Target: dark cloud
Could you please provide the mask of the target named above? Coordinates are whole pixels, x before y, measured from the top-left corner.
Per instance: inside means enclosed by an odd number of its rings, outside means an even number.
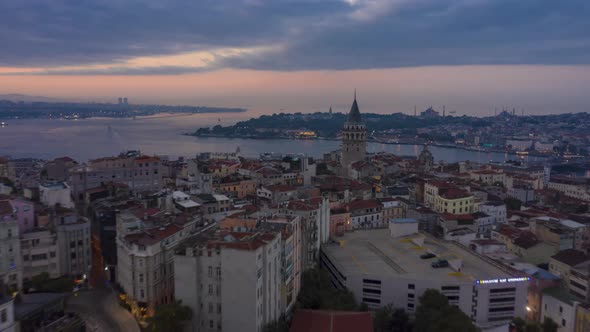
[[[4,48],[0,55],[0,66],[44,67],[119,62],[136,56],[165,55],[222,47],[246,47],[276,45],[281,46],[265,53],[216,58],[209,69],[236,68],[275,70],[332,69],[358,69],[434,65],[496,64],[588,64],[590,60],[590,2],[586,0],[553,1],[547,0],[360,0],[353,7],[344,1],[315,0],[309,1],[263,0],[239,1],[235,0],[165,1],[154,0],[144,1],[118,0],[57,2],[8,0],[0,3],[0,40]],[[178,74],[202,69],[174,67],[132,69],[114,66],[110,69],[98,71],[77,71],[78,74],[106,73],[111,74]]]

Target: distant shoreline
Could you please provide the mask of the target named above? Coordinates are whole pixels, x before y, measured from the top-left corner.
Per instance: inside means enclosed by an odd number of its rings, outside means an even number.
[[[216,138],[239,139],[266,140],[293,140],[304,141],[308,140],[319,141],[340,141],[339,138],[316,137],[310,138],[304,138],[286,137],[282,136],[274,137],[249,136],[233,135],[230,136],[226,135],[196,135],[193,133],[184,133],[181,135],[203,138]],[[492,153],[502,153],[514,156],[522,156],[515,152],[499,149],[485,148],[484,150],[480,150],[473,148],[451,144],[439,143],[428,143],[429,146],[433,146],[443,148],[456,149],[473,152]],[[366,142],[371,143],[394,145],[407,145],[405,146],[424,145],[421,143],[393,142],[371,139]],[[530,152],[524,156],[530,156],[547,159],[551,158],[553,156],[540,153]]]

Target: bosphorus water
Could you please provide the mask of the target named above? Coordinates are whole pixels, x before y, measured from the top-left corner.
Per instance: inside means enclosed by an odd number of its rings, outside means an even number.
[[[188,116],[132,119],[128,118],[96,118],[76,120],[52,119],[39,119],[9,120],[7,126],[0,128],[0,156],[23,157],[31,157],[47,159],[63,156],[68,156],[80,161],[106,156],[115,155],[125,150],[138,149],[147,154],[165,155],[174,158],[181,156],[191,157],[201,152],[232,152],[239,146],[243,157],[256,157],[262,152],[304,153],[314,157],[320,157],[325,153],[339,148],[339,142],[330,140],[243,139],[237,138],[192,137],[181,134],[193,131],[200,127],[218,125],[229,125],[249,118],[253,115],[246,112],[219,114],[213,113]],[[436,161],[454,162],[468,160],[479,162],[495,161],[500,162],[520,157],[503,153],[495,153],[471,151],[433,146],[430,149]],[[415,145],[399,145],[369,143],[368,152],[384,151],[400,155],[409,155],[414,156],[420,153],[422,147]],[[528,156],[527,161],[541,160],[540,158]]]

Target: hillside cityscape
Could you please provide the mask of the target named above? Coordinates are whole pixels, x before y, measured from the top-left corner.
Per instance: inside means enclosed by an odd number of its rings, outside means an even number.
[[[551,1],[547,0],[394,0],[36,1],[4,0],[0,2],[0,200],[0,332],[590,332],[590,46],[590,2],[586,0]]]

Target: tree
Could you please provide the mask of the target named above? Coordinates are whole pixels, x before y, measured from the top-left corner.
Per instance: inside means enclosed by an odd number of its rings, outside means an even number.
[[[181,301],[177,301],[170,304],[165,304],[156,306],[154,315],[149,320],[149,330],[156,332],[176,332],[182,330],[182,326],[181,322],[191,319],[192,315],[192,311],[189,307],[182,305]]]
[[[504,200],[504,202],[509,210],[520,210],[522,203],[521,201],[515,198],[510,197],[506,197]]]
[[[338,310],[357,311],[358,307],[353,294],[347,289],[337,289],[332,285],[329,274],[323,270],[315,268],[303,272],[302,285],[298,299],[298,306],[304,309],[313,309]]]
[[[389,304],[373,312],[374,332],[407,332],[411,331],[411,327],[410,320],[408,314],[404,310],[399,308],[395,309],[391,304]]]
[[[281,317],[279,320],[275,321],[269,323],[264,326],[262,331],[265,332],[289,332],[290,327],[288,323],[284,318],[285,317]]]
[[[545,318],[541,326],[543,332],[557,332],[558,330],[558,324],[548,317],[545,317]]]
[[[431,331],[446,332],[454,332],[459,331],[472,332],[476,332],[477,328],[473,324],[470,318],[456,307],[449,304],[447,298],[437,290],[429,289],[419,299],[419,305],[416,312],[414,327],[414,332],[427,332]]]

